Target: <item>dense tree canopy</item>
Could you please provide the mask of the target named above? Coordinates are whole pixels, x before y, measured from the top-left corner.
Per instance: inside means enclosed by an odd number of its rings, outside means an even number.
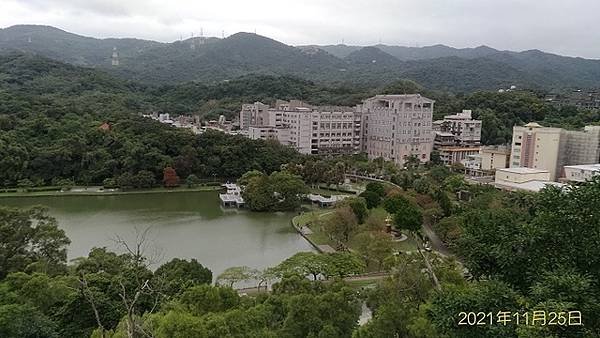
[[[65,232],[57,227],[56,220],[48,215],[46,209],[36,207],[23,211],[12,208],[0,207],[0,236],[2,240],[0,247],[0,279],[6,277],[8,273],[19,271],[38,271],[50,274],[56,274],[64,271],[66,267],[66,247],[71,241],[66,237]]]
[[[306,186],[300,176],[294,175],[286,171],[275,171],[270,176],[258,171],[249,171],[240,178],[239,183],[244,185],[242,195],[246,204],[253,211],[294,210],[299,207],[304,194],[308,191]]]

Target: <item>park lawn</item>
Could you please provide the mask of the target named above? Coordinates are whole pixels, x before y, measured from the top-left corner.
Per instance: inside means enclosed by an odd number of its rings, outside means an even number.
[[[318,224],[310,224],[316,217],[321,218],[326,218],[334,212],[334,209],[325,209],[317,208],[294,217],[293,222],[297,227],[306,226],[314,233],[306,236],[317,245],[329,245],[334,248],[336,247],[336,243],[331,240],[325,232],[323,232]],[[414,251],[418,250],[416,244],[413,238],[410,236],[404,241],[398,242],[394,242],[394,249],[401,252]],[[388,214],[382,207],[378,207],[371,210],[370,212],[382,218],[386,218]],[[369,266],[367,271],[372,272],[378,271],[374,266]],[[350,250],[355,250],[352,239],[349,244]]]
[[[382,206],[375,208],[371,209],[370,213],[373,215],[377,216],[384,219],[388,217],[388,213],[387,212]]]
[[[415,251],[417,250],[417,246],[414,240],[410,235],[407,240],[399,242],[394,242],[394,246],[396,250],[403,252],[411,251]]]
[[[381,282],[381,278],[377,278],[375,279],[354,280],[346,280],[345,283],[353,289],[358,290],[365,288],[372,288],[379,284]]]
[[[318,245],[328,245],[332,247],[332,248],[336,248],[336,243],[330,239],[326,232],[322,231],[320,224],[309,224],[308,227],[314,232],[310,235],[307,236]],[[322,209],[322,211],[317,214],[319,218],[327,217],[333,209]],[[310,219],[314,219],[313,215],[312,218]]]
[[[313,188],[310,188],[310,193],[314,194],[318,194],[327,196],[340,195],[353,195],[353,194],[346,192],[334,190],[325,189],[317,187]]]
[[[332,212],[333,209],[324,209],[316,208],[311,211],[305,212],[302,214],[297,216],[292,220],[297,227],[307,226],[313,233],[307,236],[311,241],[318,245],[329,245],[335,248],[335,244],[330,240],[326,233],[323,232],[317,224],[310,224],[316,217],[323,217]]]

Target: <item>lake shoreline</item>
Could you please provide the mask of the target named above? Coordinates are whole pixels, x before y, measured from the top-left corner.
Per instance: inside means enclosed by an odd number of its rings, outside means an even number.
[[[203,187],[189,188],[175,188],[171,189],[163,188],[158,188],[145,190],[117,191],[97,191],[92,190],[88,191],[57,191],[11,192],[0,192],[0,200],[3,198],[39,197],[54,197],[77,196],[106,196],[123,195],[146,194],[173,193],[194,192],[204,192],[217,191],[221,190],[221,186],[201,186]]]
[[[59,227],[71,241],[67,248],[67,260],[87,256],[93,247],[105,247],[120,254],[125,251],[114,239],[119,237],[129,244],[137,243],[140,234],[147,229],[146,255],[158,265],[163,264],[174,258],[196,259],[216,276],[232,266],[248,266],[257,270],[275,266],[296,253],[315,250],[304,238],[296,233],[289,223],[295,213],[289,212],[274,212],[260,213],[221,206],[217,191],[192,192],[208,188],[204,186],[195,189],[182,188],[173,190],[156,189],[149,193],[141,191],[118,194],[109,197],[74,195],[32,196],[0,199],[0,205],[12,208],[27,209],[37,205],[47,206],[48,215],[56,219]]]

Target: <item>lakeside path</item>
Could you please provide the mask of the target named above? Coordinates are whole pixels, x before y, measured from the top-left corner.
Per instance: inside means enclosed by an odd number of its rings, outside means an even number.
[[[45,191],[17,192],[0,192],[0,198],[29,197],[52,197],[75,196],[102,196],[121,195],[144,194],[169,193],[195,192],[218,191],[222,188],[219,186],[201,186],[193,188],[181,187],[169,189],[165,188],[157,188],[142,190],[132,190],[124,191],[111,189],[103,190],[99,189],[99,187],[77,187],[72,190],[63,192],[59,190]]]

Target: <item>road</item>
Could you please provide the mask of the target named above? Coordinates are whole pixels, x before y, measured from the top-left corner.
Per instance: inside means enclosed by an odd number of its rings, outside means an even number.
[[[453,256],[453,255],[443,243],[431,227],[430,224],[424,223],[423,222],[422,228],[425,234],[428,238],[432,249],[440,253],[445,256]]]

